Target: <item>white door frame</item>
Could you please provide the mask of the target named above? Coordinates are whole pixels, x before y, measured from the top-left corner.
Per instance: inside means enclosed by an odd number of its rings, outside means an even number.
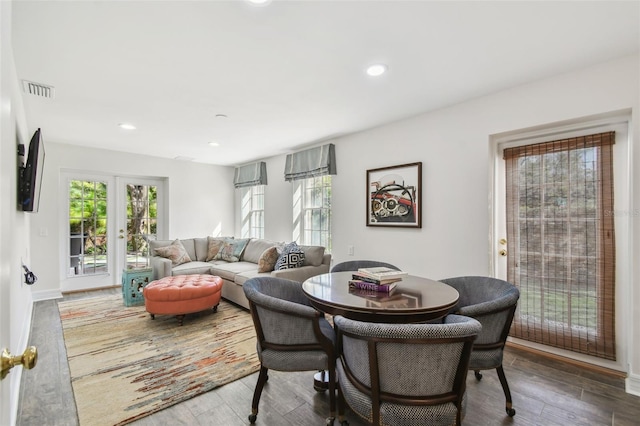
[[[148,184],[150,182],[158,187],[158,238],[163,238],[167,231],[168,217],[168,208],[166,202],[167,179],[130,176],[125,176],[76,170],[61,170],[60,177],[60,193],[61,205],[59,229],[60,229],[60,288],[62,292],[88,290],[120,285],[126,246],[118,236],[118,230],[125,220],[122,213],[126,203],[126,196],[122,194],[126,183],[137,182]],[[69,181],[79,179],[101,181],[107,182],[107,251],[109,255],[107,259],[107,272],[103,274],[73,276],[69,275],[68,261],[70,257],[67,231],[69,222],[68,200],[69,186]]]
[[[631,176],[633,176],[630,136],[631,111],[624,110],[573,120],[493,135],[489,138],[489,148],[492,161],[490,177],[490,236],[489,240],[490,272],[497,278],[506,279],[506,257],[500,256],[499,251],[504,248],[509,251],[509,241],[504,247],[499,240],[506,237],[505,180],[505,168],[502,153],[505,148],[568,137],[585,135],[613,130],[616,132],[616,142],[613,146],[615,207],[613,213],[615,218],[616,252],[616,294],[615,298],[616,314],[615,328],[617,361],[609,361],[509,337],[509,340],[516,341],[520,344],[563,356],[628,373],[628,361],[630,357],[631,328],[625,320],[632,311],[633,256],[631,232],[633,224]]]

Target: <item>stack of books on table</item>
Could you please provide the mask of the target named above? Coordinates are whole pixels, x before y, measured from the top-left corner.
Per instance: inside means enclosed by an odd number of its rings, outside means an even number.
[[[375,267],[371,268],[360,268],[357,272],[352,275],[352,279],[348,281],[350,289],[357,289],[384,292],[390,292],[396,287],[398,282],[402,280],[402,278],[408,275],[408,273],[385,267]]]

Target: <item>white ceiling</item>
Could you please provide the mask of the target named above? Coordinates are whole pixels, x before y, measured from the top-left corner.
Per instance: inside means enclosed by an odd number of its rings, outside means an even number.
[[[471,1],[273,1],[265,6],[253,6],[244,1],[49,1],[13,0],[13,45],[18,78],[55,86],[54,99],[23,95],[30,132],[41,126],[44,140],[170,158],[181,156],[212,164],[235,165],[288,152],[301,147],[433,110],[535,80],[639,52],[640,1],[505,2]],[[378,79],[365,75],[364,68],[374,62],[385,62],[390,70]],[[116,126],[123,122],[133,123],[138,130],[126,131]],[[214,140],[221,146],[214,148],[207,144]]]

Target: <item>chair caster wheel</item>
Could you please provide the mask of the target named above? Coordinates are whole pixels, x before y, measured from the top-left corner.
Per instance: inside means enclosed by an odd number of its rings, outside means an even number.
[[[477,380],[480,381],[482,378],[483,377],[481,373],[479,372],[481,371],[475,371],[474,373]]]
[[[334,424],[335,418],[331,417],[329,417],[328,419],[327,417],[325,424],[328,426],[333,426]]]
[[[339,424],[342,426],[349,426],[349,422],[346,420],[343,421]]]
[[[516,410],[512,408],[506,408],[506,412],[509,417],[514,417],[516,413]]]
[[[248,416],[248,420],[249,420],[251,424],[254,424],[257,418],[257,415],[256,414],[252,414]]]

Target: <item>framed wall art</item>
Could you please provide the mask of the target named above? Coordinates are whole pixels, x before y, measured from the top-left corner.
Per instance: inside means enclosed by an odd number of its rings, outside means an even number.
[[[401,165],[367,170],[366,174],[367,194],[367,226],[400,227],[408,227],[421,228],[422,224],[421,217],[421,198],[422,162]]]

